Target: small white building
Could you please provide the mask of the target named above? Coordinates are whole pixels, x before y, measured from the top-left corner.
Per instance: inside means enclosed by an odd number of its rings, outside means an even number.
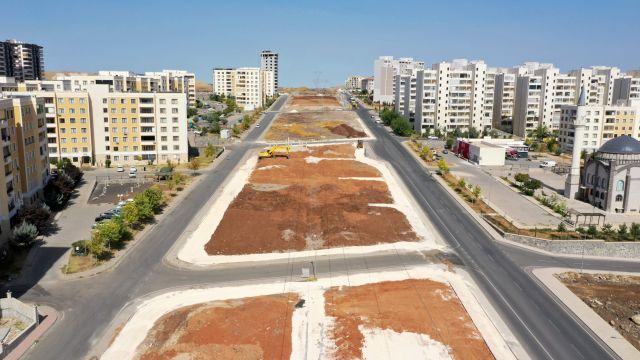
[[[481,166],[504,166],[506,157],[512,154],[518,157],[528,157],[528,147],[521,141],[516,141],[509,139],[493,139],[488,137],[481,139],[471,139],[461,138],[457,139],[456,143],[453,150],[460,157],[465,158]]]

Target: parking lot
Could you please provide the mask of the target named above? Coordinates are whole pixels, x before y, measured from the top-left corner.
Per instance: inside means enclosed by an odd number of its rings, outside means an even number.
[[[102,204],[109,203],[113,204],[118,202],[118,201],[130,198],[150,187],[153,183],[153,179],[151,178],[140,177],[132,179],[122,177],[106,176],[96,178],[96,185],[91,193],[88,202],[90,204]]]

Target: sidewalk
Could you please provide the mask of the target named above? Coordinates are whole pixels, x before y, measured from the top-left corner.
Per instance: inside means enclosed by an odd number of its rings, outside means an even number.
[[[545,227],[556,228],[560,220],[518,194],[514,194],[513,190],[486,173],[479,167],[464,160],[459,159],[452,155],[445,156],[446,161],[457,165],[450,167],[450,172],[460,178],[464,178],[467,184],[478,185],[482,188],[482,197],[488,200],[494,206],[494,210],[507,218],[512,219],[526,227]]]
[[[42,317],[39,325],[9,354],[3,360],[17,360],[21,358],[40,338],[56,321],[58,317],[57,311],[47,306],[38,306],[38,312]]]
[[[577,321],[581,321],[586,325],[608,346],[619,356],[623,359],[640,359],[640,352],[634,347],[619,333],[612,327],[594,311],[587,306],[583,301],[557,279],[553,274],[562,273],[568,271],[575,271],[575,269],[561,268],[540,268],[532,271],[533,275],[567,307],[573,312]],[[585,272],[594,273],[599,273],[602,271],[593,271],[585,270]]]

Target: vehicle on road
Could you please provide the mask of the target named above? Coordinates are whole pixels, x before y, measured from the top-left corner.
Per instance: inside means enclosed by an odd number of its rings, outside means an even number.
[[[447,149],[443,149],[442,152],[444,154],[448,154],[448,150]]]
[[[122,165],[118,165],[117,168],[117,170],[115,171],[120,172],[124,172],[124,166]]]
[[[555,167],[556,165],[556,161],[550,160],[545,160],[540,163],[540,167],[543,168],[548,168]]]
[[[260,123],[258,123],[257,122],[256,127],[260,127]]]
[[[132,172],[137,173],[137,168],[133,166],[129,168],[129,172]]]
[[[438,137],[436,136],[430,135],[432,136],[428,136],[428,140],[438,140]]]
[[[137,177],[137,173],[135,172],[130,171],[128,176],[130,177],[128,178],[135,178]]]

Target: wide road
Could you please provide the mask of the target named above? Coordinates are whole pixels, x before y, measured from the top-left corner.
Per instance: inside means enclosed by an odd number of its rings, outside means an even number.
[[[459,256],[463,263],[525,348],[534,358],[547,359],[601,359],[616,358],[615,354],[593,334],[577,321],[560,305],[543,290],[528,274],[500,249],[490,235],[451,196],[436,180],[431,177],[401,143],[398,138],[392,135],[383,127],[374,123],[366,109],[359,108],[357,112],[369,127],[378,140],[373,143],[373,149],[378,156],[389,161],[435,227]]]
[[[130,308],[142,296],[178,288],[254,282],[299,280],[300,268],[314,260],[318,277],[386,270],[398,270],[407,266],[425,264],[436,254],[411,252],[406,253],[386,252],[364,255],[337,255],[271,262],[249,263],[218,266],[212,269],[193,271],[169,267],[162,260],[192,220],[248,152],[261,145],[255,143],[274,118],[275,113],[267,112],[261,122],[261,127],[252,129],[242,144],[234,146],[216,166],[214,171],[203,173],[203,178],[178,205],[147,233],[115,269],[91,278],[65,282],[11,285],[11,289],[24,300],[52,305],[61,313],[59,320],[27,355],[29,359],[82,359],[93,352],[100,341],[111,337],[109,325],[119,325],[123,320],[121,310]],[[549,257],[517,248],[498,245],[434,182],[393,137],[373,125],[371,130],[380,138],[373,145],[377,154],[391,162],[444,237],[461,256],[450,259],[471,272],[519,337],[535,357],[560,359],[609,358],[608,354],[521,270],[530,266],[553,266],[580,267],[579,259]],[[585,268],[640,271],[640,264],[632,262],[617,262],[586,260]],[[272,110],[279,110],[286,100],[285,95],[273,105]]]

